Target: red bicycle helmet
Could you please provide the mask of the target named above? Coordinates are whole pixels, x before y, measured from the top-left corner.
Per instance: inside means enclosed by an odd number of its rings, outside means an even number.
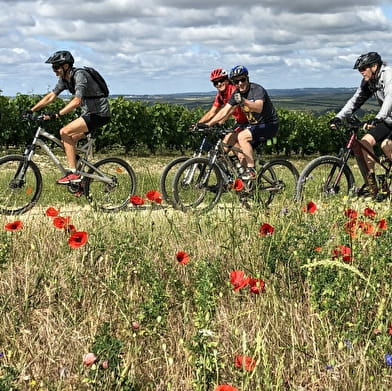
[[[212,71],[210,75],[210,80],[213,81],[217,79],[224,78],[228,78],[228,74],[227,71],[221,68],[217,68]]]

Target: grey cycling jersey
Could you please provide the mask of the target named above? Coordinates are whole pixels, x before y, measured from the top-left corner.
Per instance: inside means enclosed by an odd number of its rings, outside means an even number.
[[[368,81],[362,80],[361,84],[352,97],[339,112],[336,117],[343,119],[351,115],[363,105],[370,97],[375,96],[378,102],[381,107],[375,118],[384,120],[388,125],[392,124],[392,68],[383,64],[377,74],[375,79]]]
[[[74,95],[82,100],[81,104],[82,114],[96,114],[105,117],[110,117],[110,111],[109,102],[106,97],[94,98],[92,97],[102,95],[102,93],[98,85],[87,71],[81,69],[74,73],[75,87]],[[72,84],[60,77],[53,91],[57,95],[58,95],[65,90],[69,90],[72,94]],[[76,70],[73,67],[73,72]]]

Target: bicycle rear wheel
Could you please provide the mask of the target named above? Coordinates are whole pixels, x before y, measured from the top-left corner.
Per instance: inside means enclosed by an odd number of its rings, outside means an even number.
[[[215,164],[211,165],[208,158],[190,158],[178,169],[173,181],[173,196],[175,208],[185,211],[193,210],[199,212],[205,212],[213,208],[220,198],[223,191],[223,181],[219,167]]]
[[[94,165],[94,169],[90,168],[88,173],[103,178],[101,179],[94,179],[86,177],[85,188],[85,193],[90,202],[97,208],[107,212],[114,212],[125,208],[129,203],[130,197],[136,192],[136,176],[133,170],[129,164],[123,160],[115,157],[109,157],[98,161]]]
[[[292,202],[294,199],[299,173],[295,166],[290,162],[284,159],[273,159],[262,166],[257,177],[254,195],[254,202],[267,206],[272,203],[277,206],[286,207],[288,202]]]
[[[173,205],[174,203],[172,189],[172,185],[174,177],[177,171],[182,164],[190,158],[185,156],[181,156],[169,162],[165,167],[162,173],[160,180],[160,186],[162,197],[167,204]]]
[[[354,177],[350,169],[346,164],[343,168],[343,162],[338,158],[334,156],[322,156],[311,161],[304,169],[301,173],[297,184],[296,195],[296,200],[301,201],[313,201],[327,198],[339,195],[347,196],[354,186]]]
[[[21,214],[31,209],[37,203],[42,191],[42,177],[38,167],[33,161],[26,162],[25,156],[19,155],[9,155],[0,158],[0,213],[7,215]]]

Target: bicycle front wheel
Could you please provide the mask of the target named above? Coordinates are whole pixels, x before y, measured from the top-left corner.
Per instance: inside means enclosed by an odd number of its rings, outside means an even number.
[[[272,204],[282,207],[287,207],[288,203],[293,201],[295,195],[296,187],[299,176],[298,170],[296,168],[290,161],[283,159],[274,159],[262,165],[257,178],[256,187],[254,196],[255,202],[260,203],[266,206]]]
[[[19,155],[9,155],[4,157],[0,158],[0,213],[7,215],[21,214],[31,209],[36,203],[41,195],[42,187],[42,177],[38,167],[33,161],[26,162],[25,156]]]
[[[174,203],[175,208],[185,211],[193,210],[199,212],[205,212],[213,208],[220,198],[223,191],[223,181],[219,167],[215,164],[211,165],[208,158],[190,158],[178,169],[174,178],[172,187]]]
[[[338,195],[348,195],[350,191],[354,186],[354,177],[349,167],[343,163],[340,159],[334,156],[322,156],[311,161],[304,169],[301,173],[297,184],[296,195],[296,200],[301,201],[307,201],[324,199]]]
[[[121,159],[113,157],[109,157],[101,160],[94,164],[94,168],[89,169],[88,174],[94,175],[95,179],[86,177],[85,192],[90,202],[97,208],[106,212],[114,212],[125,208],[129,203],[130,197],[136,192],[136,176],[132,168],[128,163]]]
[[[182,164],[190,158],[185,156],[181,156],[169,162],[165,167],[162,173],[160,180],[160,187],[162,195],[163,200],[172,206],[174,203],[172,191],[172,185],[174,177],[177,171]]]

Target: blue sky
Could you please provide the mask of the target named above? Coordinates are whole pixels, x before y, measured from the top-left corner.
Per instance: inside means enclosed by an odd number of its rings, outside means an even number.
[[[267,88],[354,87],[360,82],[360,75],[351,68],[358,55],[370,51],[378,51],[386,62],[392,63],[392,1],[362,0],[312,0],[298,0],[291,2],[284,0],[143,0],[87,0],[83,1],[65,0],[58,2],[43,0],[1,0],[0,31],[2,45],[0,49],[0,89],[3,95],[11,96],[17,93],[42,94],[52,89],[56,81],[55,76],[45,61],[53,51],[64,49],[71,50],[78,66],[95,66],[106,78],[112,93],[128,95],[139,94],[160,94],[180,92],[204,92],[214,90],[208,78],[210,71],[218,67],[229,68],[242,63],[249,69],[251,79]]]

